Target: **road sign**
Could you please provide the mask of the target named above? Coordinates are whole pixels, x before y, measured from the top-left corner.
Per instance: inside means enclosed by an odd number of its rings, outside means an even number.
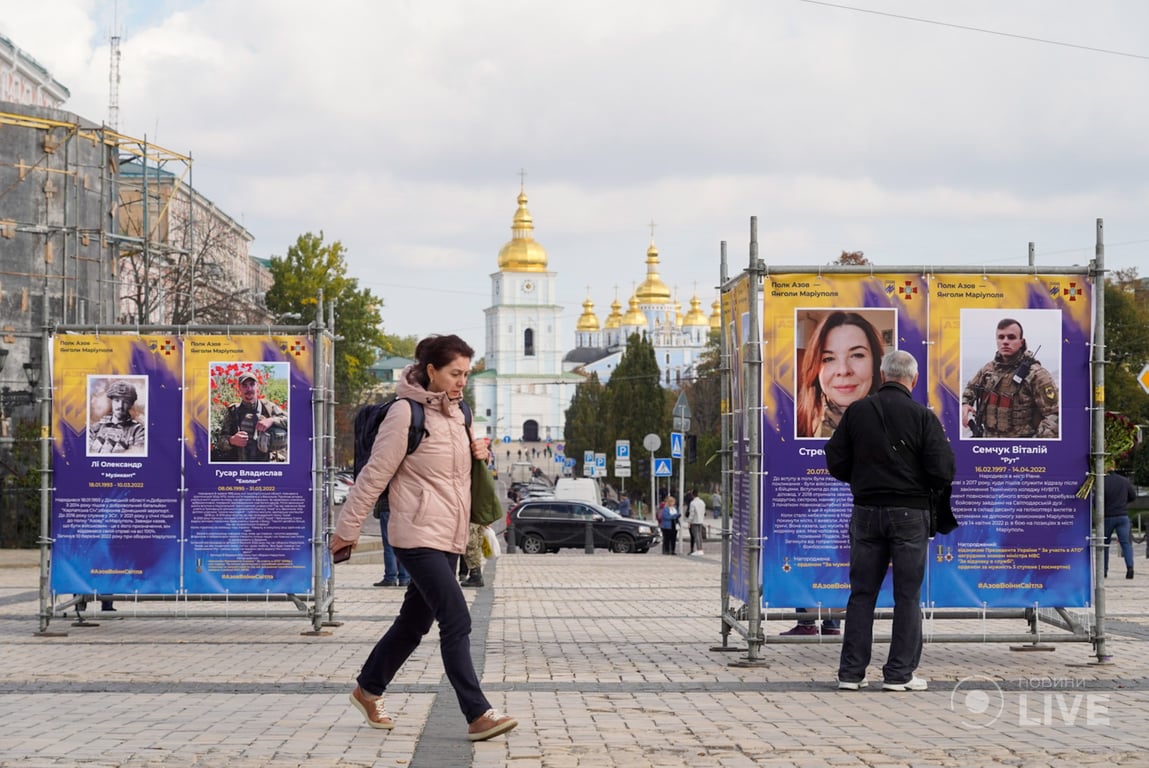
[[[606,463],[606,453],[594,453],[594,465],[605,473]]]
[[[672,476],[672,462],[670,458],[654,458],[654,477],[668,477]]]
[[[614,469],[614,476],[618,478],[625,478],[631,476],[631,467],[629,463],[623,464],[616,462]]]
[[[643,442],[643,447],[648,451],[652,452],[658,450],[661,445],[661,439],[657,434],[651,433],[645,436]]]
[[[595,454],[593,450],[584,450],[584,454],[583,461],[584,464],[593,464],[595,460]]]
[[[509,435],[505,435],[502,439],[503,444],[507,444],[511,442],[511,438]]]
[[[670,436],[670,444],[671,456],[672,458],[681,459],[683,455],[683,434],[680,432],[672,432]]]
[[[1138,376],[1138,381],[1143,390],[1149,395],[1149,364],[1146,364]]]
[[[630,456],[630,444],[628,440],[617,440],[616,443],[616,452],[615,450],[616,459],[622,459],[629,460]]]

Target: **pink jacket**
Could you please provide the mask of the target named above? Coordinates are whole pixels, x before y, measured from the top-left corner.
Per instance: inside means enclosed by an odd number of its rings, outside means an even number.
[[[391,408],[379,428],[370,457],[350,490],[335,527],[335,533],[345,540],[357,541],[363,522],[372,513],[376,500],[389,483],[390,516],[387,536],[392,546],[402,548],[424,547],[463,554],[469,531],[471,451],[464,416],[456,401],[451,401],[444,392],[429,392],[411,378],[415,365],[405,368],[396,392],[398,396],[423,403],[426,433],[416,450],[408,456],[406,452],[411,411],[409,403],[400,399]]]

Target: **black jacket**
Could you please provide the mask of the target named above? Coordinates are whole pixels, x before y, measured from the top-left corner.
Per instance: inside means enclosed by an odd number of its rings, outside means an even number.
[[[849,406],[825,447],[828,471],[836,478],[849,483],[856,504],[868,506],[899,506],[929,510],[929,491],[946,489],[953,480],[955,469],[954,454],[937,417],[927,408],[913,400],[908,389],[898,382],[886,382],[872,395]],[[874,398],[880,402],[885,424],[873,402]]]

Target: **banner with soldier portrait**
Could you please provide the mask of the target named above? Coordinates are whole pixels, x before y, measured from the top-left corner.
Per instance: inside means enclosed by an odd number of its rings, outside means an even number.
[[[52,589],[58,593],[139,595],[252,593],[309,594],[313,591],[313,345],[309,337],[233,336],[63,335],[54,338],[52,367],[53,415]]]
[[[181,410],[181,360],[178,339],[168,336],[61,335],[54,338],[51,370],[53,394],[53,502],[50,521],[53,539],[52,588],[61,593],[173,593],[179,588],[180,522],[179,504],[181,437],[180,421],[172,416]]]

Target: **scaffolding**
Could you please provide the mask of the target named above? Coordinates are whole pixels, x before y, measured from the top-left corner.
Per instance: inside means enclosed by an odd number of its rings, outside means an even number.
[[[1021,268],[940,267],[916,265],[885,268],[867,265],[822,266],[814,272],[807,266],[768,266],[758,255],[756,216],[750,222],[749,265],[737,276],[729,274],[725,241],[721,245],[720,279],[723,322],[720,344],[722,388],[722,525],[721,642],[712,651],[746,652],[733,665],[764,665],[763,645],[781,643],[841,643],[841,636],[770,636],[766,630],[767,622],[839,618],[845,613],[818,608],[808,612],[771,608],[763,600],[764,543],[773,532],[764,530],[764,446],[760,431],[764,422],[761,310],[765,299],[759,296],[767,279],[781,275],[820,277],[824,275],[940,274],[1084,276],[1095,284],[1089,356],[1089,473],[1077,495],[1079,499],[1093,489],[1088,538],[1089,570],[1092,577],[1091,603],[1081,610],[1035,604],[1010,608],[991,608],[986,605],[944,609],[923,601],[925,642],[1011,643],[1013,650],[1052,650],[1051,643],[1091,643],[1096,663],[1110,663],[1105,631],[1106,601],[1102,568],[1104,544],[1104,501],[1101,490],[1106,446],[1104,434],[1104,292],[1100,286],[1105,272],[1103,222],[1097,219],[1095,257],[1088,268],[1036,268],[1031,242],[1029,266]],[[1026,632],[990,631],[993,620],[1024,620],[1029,627]],[[950,620],[977,622],[974,630],[951,631]],[[892,619],[892,609],[875,611],[876,620]],[[731,643],[731,634],[739,635],[746,645],[736,646]],[[889,642],[889,635],[874,635],[875,642]],[[732,326],[741,323],[741,333],[732,333]],[[741,425],[739,446],[734,426]],[[931,541],[931,556],[939,540]]]

